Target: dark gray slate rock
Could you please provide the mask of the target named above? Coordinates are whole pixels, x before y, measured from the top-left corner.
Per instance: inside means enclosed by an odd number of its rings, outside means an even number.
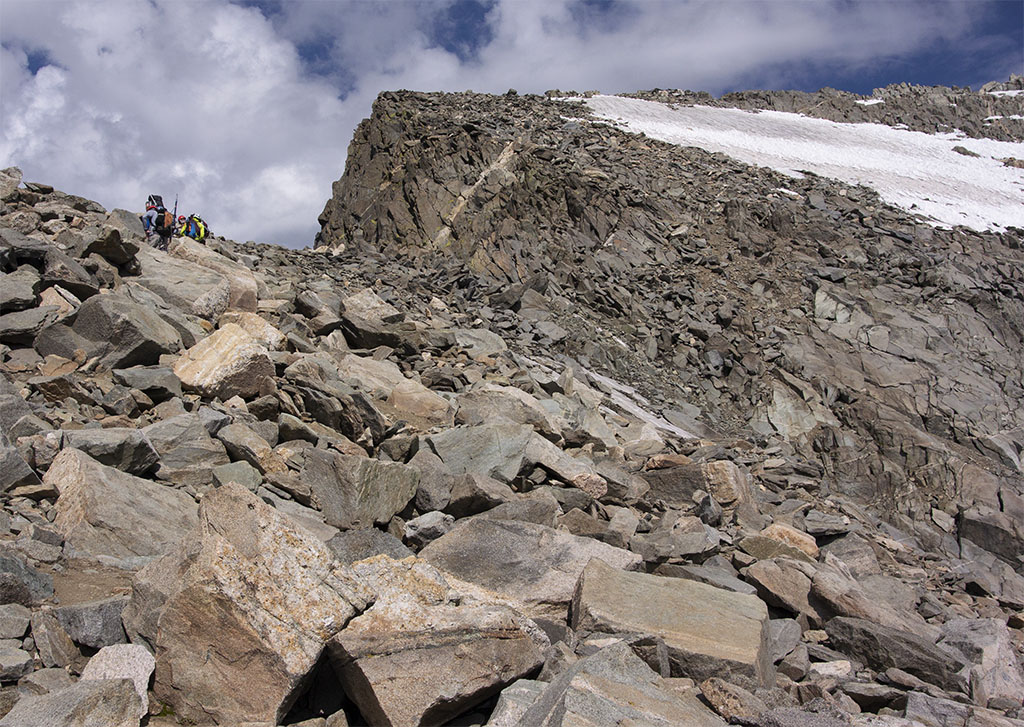
[[[7,313],[27,309],[35,306],[41,286],[40,278],[36,269],[28,265],[24,265],[11,273],[0,273],[0,311]]]
[[[325,542],[340,562],[347,564],[382,554],[398,560],[415,554],[398,539],[389,533],[373,528],[344,531]]]
[[[859,535],[853,533],[839,538],[821,547],[821,556],[831,554],[838,558],[848,569],[855,578],[881,573],[881,569],[873,548],[867,540]]]
[[[838,617],[829,621],[825,626],[832,646],[838,651],[861,661],[876,670],[897,667],[925,681],[951,691],[967,691],[967,681],[958,673],[967,663],[962,654],[938,647],[930,641],[916,634],[880,625],[862,619]]]
[[[218,440],[212,438],[202,420],[201,414],[184,414],[149,425],[142,430],[149,439],[160,456],[158,477],[173,481],[191,472],[194,480],[212,484],[212,468],[230,462],[225,446]]]
[[[659,575],[681,578],[692,580],[739,593],[743,593],[754,596],[757,592],[755,587],[718,568],[693,565],[671,564],[666,563],[658,566],[653,572]]]
[[[171,368],[156,366],[137,366],[124,369],[114,369],[112,373],[115,380],[128,387],[140,390],[155,403],[182,396],[181,382]]]
[[[0,315],[0,342],[11,346],[24,347],[32,345],[37,335],[44,329],[54,323],[59,313],[59,308],[55,306],[42,306],[37,308],[31,308]]]
[[[23,637],[28,629],[31,618],[31,611],[23,605],[11,603],[0,606],[0,639],[19,639]]]
[[[103,428],[94,429],[66,430],[62,432],[64,445],[80,450],[102,463],[128,473],[136,475],[142,475],[150,471],[159,461],[159,455],[146,435],[144,431],[131,428]]]
[[[77,644],[97,649],[114,644],[125,643],[127,639],[122,623],[121,615],[128,601],[128,596],[118,596],[101,600],[55,608],[52,613],[73,641]]]
[[[140,248],[136,241],[122,237],[120,230],[116,227],[108,226],[98,231],[96,235],[86,246],[80,256],[84,258],[95,253],[117,267],[133,261]]]
[[[0,437],[0,492],[6,492],[19,486],[39,484],[39,477],[31,467],[25,462],[17,448],[5,444],[6,437]]]
[[[22,649],[5,646],[0,646],[0,681],[7,682],[17,681],[17,680],[33,671],[33,660],[32,655]]]
[[[53,596],[53,581],[50,575],[38,571],[27,563],[20,554],[8,547],[1,547],[0,552],[0,603],[16,603],[26,606],[31,606]]]
[[[480,513],[507,502],[513,498],[514,494],[509,486],[490,477],[474,473],[467,473],[455,478],[452,486],[449,503],[444,507],[443,511],[457,518],[461,518]]]

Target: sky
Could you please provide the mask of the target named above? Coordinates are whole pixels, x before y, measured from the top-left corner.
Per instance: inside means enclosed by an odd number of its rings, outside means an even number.
[[[616,93],[655,88],[679,88],[720,93],[753,88],[813,90],[826,86],[865,94],[893,82],[973,87],[1024,72],[1024,0],[188,0],[0,0],[0,168],[19,165],[27,180],[43,182],[106,205],[141,211],[150,192],[178,202],[179,213],[201,213],[215,232],[231,238],[301,247],[312,244],[321,210],[342,173],[353,130],[381,91],[398,89],[538,93],[553,89]]]

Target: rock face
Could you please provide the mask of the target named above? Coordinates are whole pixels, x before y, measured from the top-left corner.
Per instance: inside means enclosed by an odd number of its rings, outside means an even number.
[[[175,240],[165,252],[145,245],[137,216],[0,172],[0,632],[0,694],[2,724],[138,724],[145,710],[205,724],[512,724],[1013,725],[1020,722],[1024,643],[1024,437],[1024,256],[1020,229],[942,229],[882,202],[872,190],[812,175],[792,177],[624,132],[591,116],[585,97],[399,93],[383,93],[353,139],[347,167],[324,211],[318,249],[296,250],[224,240]],[[828,90],[813,95],[747,92],[721,99],[665,90],[637,94],[652,101],[795,110],[843,122],[873,120],[932,132],[946,126],[1022,146],[1024,78],[978,90],[890,87],[867,99]],[[69,680],[84,671],[131,675],[134,681]],[[1019,169],[1024,151],[989,161]],[[127,637],[138,660],[117,655]]]
[[[699,681],[716,676],[756,686],[773,686],[774,678],[769,640],[767,606],[757,597],[729,591],[693,581],[618,570],[610,567],[598,559],[593,559],[582,572],[572,601],[571,622],[572,628],[615,633],[639,633],[662,638],[668,651],[673,676],[689,677]]]
[[[228,484],[208,495],[201,504],[199,526],[178,549],[138,573],[124,619],[130,635],[156,649],[155,694],[187,719],[222,722],[264,721],[281,722],[319,657],[325,643],[366,607],[374,595],[347,569],[336,562],[326,546],[288,524],[287,520],[239,485]]]

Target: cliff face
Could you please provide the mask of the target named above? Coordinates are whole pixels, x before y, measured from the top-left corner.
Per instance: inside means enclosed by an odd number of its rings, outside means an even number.
[[[398,255],[428,287],[432,270],[461,266],[465,296],[491,316],[492,327],[519,325],[539,307],[523,297],[539,295],[565,333],[555,341],[535,333],[520,339],[600,366],[635,383],[682,423],[698,420],[720,432],[793,447],[821,467],[831,485],[868,501],[882,501],[887,512],[925,513],[931,503],[1009,502],[1020,495],[1024,416],[1024,290],[1020,230],[1001,233],[937,229],[903,211],[884,205],[872,191],[809,175],[797,180],[704,152],[625,133],[590,118],[585,106],[546,97],[384,93],[355,134],[347,167],[322,215],[321,243]],[[889,112],[909,107],[919,94],[890,92]],[[792,94],[781,94],[770,106],[792,106]]]

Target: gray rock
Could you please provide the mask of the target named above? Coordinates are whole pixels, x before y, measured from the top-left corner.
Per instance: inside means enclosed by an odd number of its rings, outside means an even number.
[[[23,556],[8,548],[0,548],[0,604],[15,603],[25,606],[31,606],[53,596],[53,580],[49,574],[38,571],[26,562]]]
[[[543,682],[527,679],[520,679],[502,690],[497,702],[485,727],[517,727],[526,711],[546,689],[548,685]]]
[[[72,640],[79,645],[97,649],[112,645],[125,643],[127,639],[122,623],[122,613],[128,601],[127,596],[118,596],[100,600],[58,607],[52,610],[53,615]]]
[[[699,681],[716,676],[753,688],[774,684],[774,675],[766,605],[755,597],[724,590],[693,581],[616,570],[595,558],[582,572],[573,597],[570,625],[575,629],[615,633],[641,633],[663,639],[667,648],[673,676],[685,676]]]
[[[315,503],[324,514],[327,523],[341,529],[366,528],[378,524],[386,524],[411,501],[415,494],[418,480],[418,470],[405,465],[350,455],[344,455],[322,450],[312,450],[307,455],[301,477],[309,486]]]
[[[81,257],[85,258],[91,254],[96,254],[116,266],[123,265],[133,260],[140,247],[138,243],[131,239],[122,237],[120,230],[114,226],[108,226],[100,229],[93,240],[89,242],[82,252]]]
[[[804,530],[811,535],[818,536],[840,535],[849,532],[852,528],[849,518],[843,515],[828,514],[812,508],[804,517]]]
[[[0,681],[9,682],[17,680],[33,671],[33,659],[31,654],[18,648],[0,646]]]
[[[133,475],[142,475],[150,471],[159,461],[159,455],[144,432],[133,428],[112,428],[68,430],[62,431],[64,446],[82,451],[97,461]]]
[[[757,595],[757,590],[754,586],[726,573],[721,569],[695,565],[661,564],[653,572],[658,575],[692,580],[719,588],[750,595]]]
[[[396,560],[400,560],[414,554],[398,538],[391,534],[372,528],[341,532],[325,543],[340,563],[348,564],[378,555],[386,555]]]
[[[784,558],[757,561],[743,571],[744,578],[756,587],[759,596],[770,605],[785,609],[795,614],[802,615],[815,624],[820,624],[820,618],[809,602],[812,581],[794,562]]]
[[[419,548],[447,533],[453,527],[455,520],[453,516],[437,511],[431,511],[406,522],[404,530],[404,540],[415,547]]]
[[[727,724],[706,707],[692,694],[683,694],[671,688],[668,682],[655,672],[624,643],[619,642],[579,661],[554,679],[526,710],[518,725],[550,725],[554,727],[567,727],[578,724],[640,724],[661,727],[684,724],[696,727],[718,727]]]
[[[1023,721],[1009,718],[998,712],[967,704],[932,696],[916,691],[908,692],[904,717],[913,724],[928,727],[946,727],[950,725],[965,725],[965,727],[1021,727]]]
[[[378,592],[373,606],[355,618],[328,643],[328,654],[348,693],[366,719],[375,724],[442,724],[541,666],[548,641],[540,629],[490,592],[460,586],[458,592],[449,588],[443,574],[417,558],[397,562],[384,555],[352,565],[357,574]]]
[[[3,445],[4,438],[0,438],[0,492],[6,492],[25,485],[36,485],[40,483],[40,479],[36,473],[22,457],[17,448]]]
[[[420,449],[408,462],[409,466],[416,468],[419,472],[419,476],[415,501],[416,508],[423,513],[435,510],[442,510],[450,503],[452,488],[455,480],[454,476],[437,456],[427,449]]]
[[[466,473],[455,478],[452,485],[449,502],[442,510],[458,519],[485,511],[509,501],[513,498],[514,494],[509,486],[490,477],[474,473]]]
[[[14,602],[0,606],[0,639],[19,639],[23,637],[28,629],[31,618],[31,611],[23,605]]]
[[[537,524],[517,521],[493,520],[475,517],[457,523],[450,532],[429,544],[419,553],[420,557],[446,572],[459,578],[495,591],[522,603],[526,612],[532,616],[564,618],[579,575],[592,558],[608,563],[613,568],[640,568],[640,556],[590,539],[575,536]]]
[[[797,621],[793,619],[772,619],[769,623],[769,639],[771,644],[772,660],[776,664],[791,653],[801,641],[803,630]]]
[[[86,727],[138,727],[140,703],[138,695],[130,679],[112,679],[106,680],[81,681],[59,691],[21,699],[0,722],[0,727],[53,727],[57,725],[80,725]]]
[[[113,679],[131,679],[140,700],[139,719],[145,717],[148,711],[148,685],[155,668],[155,660],[152,654],[142,646],[130,644],[104,646],[90,659],[81,675],[81,681]]]
[[[65,552],[71,557],[89,558],[132,570],[173,547],[196,523],[196,505],[192,497],[183,492],[141,479],[101,464],[78,450],[66,448],[55,458],[44,478],[44,483],[55,485],[61,492],[56,504],[57,515],[54,524],[65,540]]]
[[[182,346],[181,338],[177,331],[152,311],[119,294],[110,294],[91,298],[82,304],[72,326],[73,331],[86,340],[101,344],[102,363],[109,368],[123,368],[139,365],[155,364],[161,354],[178,352]]]
[[[196,478],[207,483],[212,483],[212,467],[231,462],[222,442],[211,437],[200,415],[194,414],[184,414],[149,425],[142,430],[149,439],[160,456],[158,477],[174,481],[179,477],[192,472]]]
[[[11,273],[0,273],[0,311],[8,313],[34,307],[37,303],[41,282],[38,272],[32,266],[24,265]]]
[[[136,366],[131,368],[119,369],[114,369],[112,373],[114,380],[130,388],[140,390],[154,402],[158,403],[173,398],[182,396],[181,382],[170,368],[158,366]]]
[[[861,536],[854,533],[839,538],[821,547],[821,554],[831,554],[840,560],[855,578],[882,573],[881,569],[874,551],[869,542]]]
[[[36,696],[58,691],[67,687],[73,683],[68,672],[62,668],[42,668],[19,680],[18,687],[19,691],[26,695]]]
[[[240,461],[216,466],[211,470],[214,484],[219,487],[231,482],[236,482],[244,486],[249,490],[255,492],[263,480],[261,472],[247,462]]]
[[[43,306],[12,312],[0,315],[0,343],[21,347],[30,346],[41,331],[52,324],[57,320],[59,309],[55,306]]]
[[[20,168],[13,166],[0,170],[0,200],[6,200],[12,197],[21,183],[22,175]]]
[[[1024,672],[1014,650],[1010,633],[1005,623],[997,619],[976,619],[954,618],[942,625],[942,637],[938,644],[950,647],[965,655],[973,665],[971,669],[971,693],[975,702],[984,706],[992,700],[1004,700],[1019,705],[1024,697]]]
[[[951,691],[966,691],[967,684],[959,672],[966,664],[964,657],[954,651],[942,649],[918,635],[855,618],[837,617],[826,623],[825,629],[834,648],[843,653],[861,661],[877,670],[897,667],[923,680]]]
[[[78,657],[80,652],[64,629],[51,612],[36,611],[32,616],[31,624],[32,628],[32,635],[41,661],[45,667],[67,667]]]

